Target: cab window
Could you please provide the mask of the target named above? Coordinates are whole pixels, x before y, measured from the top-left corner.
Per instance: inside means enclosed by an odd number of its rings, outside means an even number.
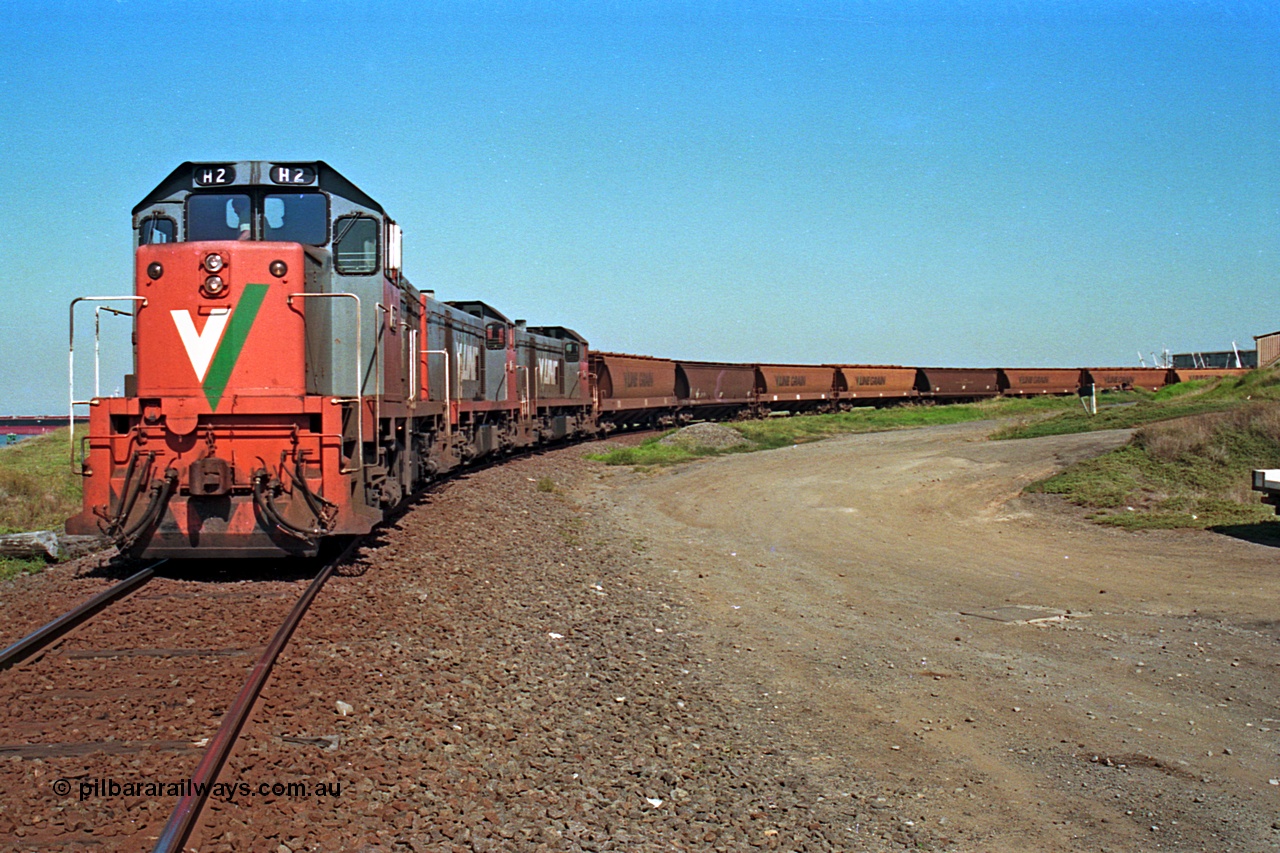
[[[310,245],[323,245],[327,240],[328,213],[326,196],[320,193],[303,193],[299,194],[270,194],[265,196],[263,204],[263,240],[299,243]]]
[[[354,275],[367,275],[375,273],[378,267],[378,220],[365,216],[340,217],[334,224],[334,244],[333,248],[335,269],[339,274]]]
[[[506,325],[499,323],[489,323],[486,327],[486,350],[501,350],[506,348],[507,330]]]
[[[171,218],[160,216],[153,216],[145,219],[139,224],[138,239],[140,245],[161,244],[174,242],[176,235],[176,223]]]
[[[575,362],[580,360],[580,348],[578,343],[574,342],[570,342],[566,344],[565,351],[565,356],[568,361]]]
[[[193,194],[187,198],[187,241],[195,241],[251,239],[250,197],[243,194]]]

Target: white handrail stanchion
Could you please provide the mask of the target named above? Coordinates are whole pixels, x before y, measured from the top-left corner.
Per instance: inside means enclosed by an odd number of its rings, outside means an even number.
[[[451,438],[452,428],[452,411],[450,389],[451,389],[450,376],[450,355],[448,350],[441,349],[439,350],[422,350],[421,354],[425,355],[438,354],[442,355],[445,361],[444,378],[444,396],[446,405],[445,416],[446,414],[445,427],[447,439]]]
[[[311,293],[300,292],[289,294],[287,301],[291,306],[294,298],[350,298],[356,302],[356,339],[355,343],[356,353],[355,363],[356,371],[356,392],[354,398],[332,398],[332,403],[353,402],[357,403],[357,449],[356,456],[358,463],[357,467],[352,469],[342,469],[339,473],[362,473],[364,468],[363,427],[363,375],[361,367],[362,353],[362,339],[361,335],[362,311],[360,299],[356,294],[344,292],[322,293]]]
[[[74,409],[75,405],[89,405],[93,401],[77,401],[75,397],[74,374],[74,313],[76,305],[81,302],[100,302],[129,301],[140,303],[139,308],[147,306],[147,298],[139,296],[92,296],[88,297],[79,297],[71,301],[69,308],[69,382],[69,445],[70,463],[74,471],[75,464]],[[95,364],[96,366],[97,338],[95,332]],[[95,378],[95,396],[97,391]],[[95,375],[97,370],[95,365]]]

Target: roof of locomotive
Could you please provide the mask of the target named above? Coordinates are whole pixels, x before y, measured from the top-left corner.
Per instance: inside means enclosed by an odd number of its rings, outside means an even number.
[[[476,300],[450,300],[446,304],[484,320],[496,320],[511,325],[511,321],[499,311],[486,303]]]
[[[533,334],[558,339],[575,341],[585,345],[588,341],[574,330],[559,326],[532,326],[527,328],[527,331]]]
[[[265,186],[283,190],[293,188],[318,188],[385,215],[384,208],[324,161],[298,162],[247,161],[205,163],[188,161],[179,166],[132,209],[134,214],[158,201],[168,199],[195,190],[238,188]]]

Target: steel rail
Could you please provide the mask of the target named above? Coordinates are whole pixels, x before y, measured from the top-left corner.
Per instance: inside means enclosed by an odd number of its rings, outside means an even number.
[[[86,601],[74,609],[0,651],[0,670],[6,669],[44,647],[96,613],[112,602],[129,594],[153,577],[155,569],[167,560],[163,560],[143,569],[112,587]]]
[[[325,566],[298,600],[255,666],[240,693],[229,708],[194,772],[191,779],[157,842],[154,853],[179,853],[185,844],[221,770],[227,759],[278,657],[317,594],[339,565],[345,561],[362,541],[356,538],[340,555]]]

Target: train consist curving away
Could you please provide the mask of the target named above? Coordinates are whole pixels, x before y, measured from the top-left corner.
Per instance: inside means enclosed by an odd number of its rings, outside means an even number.
[[[561,326],[528,326],[479,301],[442,301],[412,286],[401,272],[401,231],[379,204],[325,163],[183,163],[132,211],[136,247],[133,295],[82,297],[71,304],[94,303],[133,314],[133,360],[123,396],[90,400],[89,432],[79,451],[84,482],[84,511],[67,522],[68,533],[106,533],[123,551],[147,557],[312,556],[324,538],[363,534],[436,476],[476,459],[617,429],[783,412],[816,412],[918,400],[976,399],[998,395],[1075,394],[1088,387],[1155,389],[1172,382],[1243,371],[1143,369],[969,369],[852,365],[784,365],[695,362],[589,351],[585,338]]]

